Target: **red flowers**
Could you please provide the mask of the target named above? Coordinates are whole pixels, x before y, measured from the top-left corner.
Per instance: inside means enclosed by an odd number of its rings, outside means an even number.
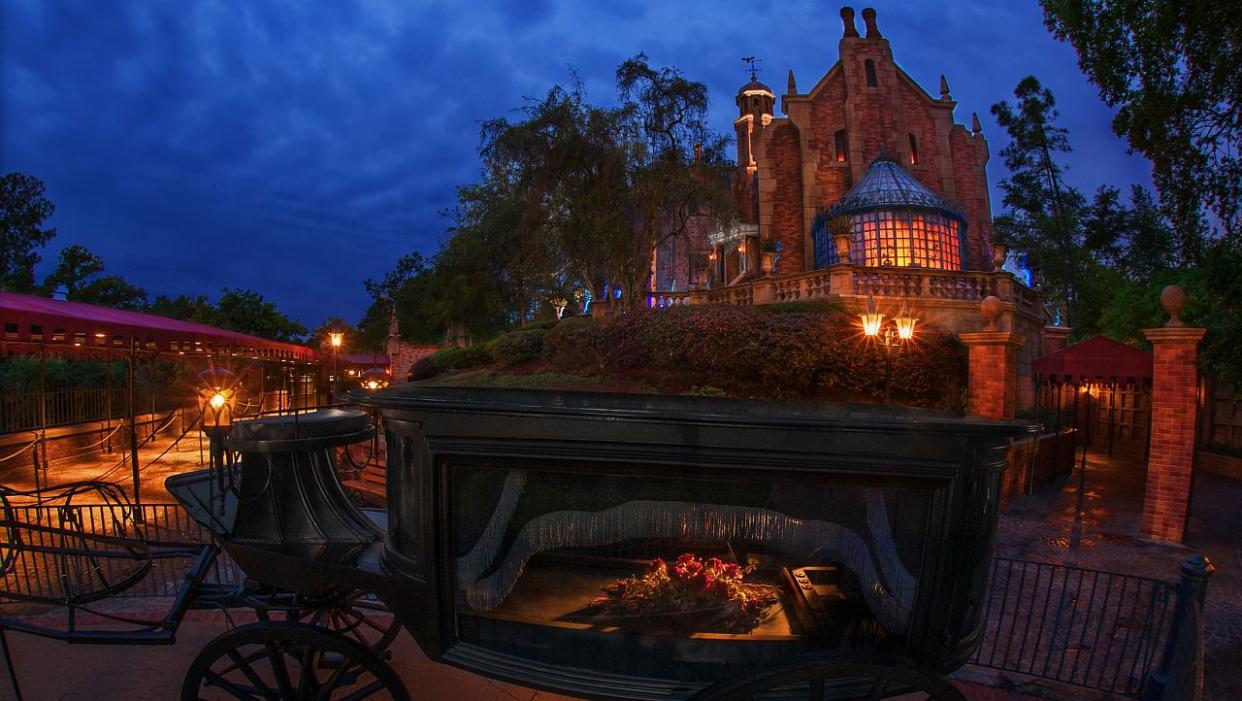
[[[778,600],[777,589],[771,586],[743,583],[743,577],[755,568],[743,568],[734,563],[727,563],[714,556],[702,561],[692,553],[684,553],[670,566],[658,557],[649,563],[643,575],[618,580],[604,590],[606,595],[591,603],[614,614],[662,616],[694,613],[705,617],[703,622],[707,625],[723,623],[725,628],[750,630],[761,620],[765,610]]]

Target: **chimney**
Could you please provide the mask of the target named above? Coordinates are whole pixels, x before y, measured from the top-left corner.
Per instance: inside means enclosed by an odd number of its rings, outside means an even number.
[[[844,27],[844,37],[859,37],[854,21],[854,8],[846,6],[840,10],[840,14]]]
[[[870,39],[878,39],[883,38],[876,25],[876,12],[874,8],[866,8],[862,10],[862,16],[864,20],[866,28],[866,34],[865,38]]]
[[[945,76],[941,73],[940,78],[940,100],[950,100],[952,99],[948,82]]]

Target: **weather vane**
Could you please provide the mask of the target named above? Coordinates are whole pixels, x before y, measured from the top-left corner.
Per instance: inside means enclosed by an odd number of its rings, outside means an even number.
[[[744,62],[748,64],[752,81],[757,81],[757,71],[756,64],[763,60],[752,56],[748,56],[741,59]]]

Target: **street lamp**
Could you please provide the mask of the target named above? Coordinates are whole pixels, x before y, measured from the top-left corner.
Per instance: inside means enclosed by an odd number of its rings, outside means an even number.
[[[892,318],[892,324],[883,324],[884,314],[877,310],[874,299],[868,296],[866,311],[859,315],[865,336],[869,338],[882,339],[885,357],[884,392],[884,403],[889,404],[891,400],[891,385],[893,353],[903,349],[905,345],[913,340],[918,319],[910,313],[907,303],[903,301],[898,315]]]
[[[361,384],[364,389],[370,391],[376,391],[387,388],[390,384],[390,380],[387,371],[381,368],[371,368],[362,373],[361,378]]]
[[[337,331],[329,332],[329,339],[333,355],[331,390],[333,395],[332,399],[334,400],[337,388],[338,376],[338,359],[339,351],[342,345],[344,336],[343,332]]]
[[[214,367],[201,371],[196,378],[201,426],[209,441],[209,467],[217,471],[217,480],[223,490],[226,469],[231,466],[230,454],[224,448],[224,440],[228,434],[233,421],[233,409],[240,393],[240,379],[237,374],[223,368]]]

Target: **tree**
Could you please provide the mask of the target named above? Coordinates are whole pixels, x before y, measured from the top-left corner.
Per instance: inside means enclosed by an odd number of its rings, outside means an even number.
[[[60,251],[56,268],[44,280],[43,287],[46,294],[53,294],[63,287],[67,299],[76,299],[77,292],[93,278],[104,271],[104,264],[101,258],[79,244],[73,244]]]
[[[0,177],[0,290],[30,293],[35,291],[34,266],[41,260],[37,250],[46,245],[56,234],[56,229],[44,227],[44,222],[54,213],[54,206],[44,195],[44,184],[37,178],[17,172],[13,172]]]
[[[73,296],[66,298],[76,301],[108,307],[136,311],[145,311],[148,305],[147,293],[141,288],[129,283],[118,275],[106,275],[90,281],[76,290]]]
[[[185,321],[210,325],[215,323],[216,311],[209,299],[205,295],[189,296],[183,294],[173,298],[162,295],[156,297],[147,310],[150,313]]]
[[[341,352],[360,352],[364,350],[360,340],[360,334],[357,328],[340,317],[336,316],[331,316],[326,319],[312,332],[307,340],[307,344],[314,348],[320,349],[324,351],[331,351],[330,334],[336,332],[343,333]]]
[[[1000,153],[1011,176],[1000,182],[1006,212],[994,221],[994,232],[1016,250],[1025,252],[1034,265],[1045,300],[1066,307],[1071,325],[1078,321],[1078,296],[1085,260],[1082,250],[1085,243],[1081,222],[1086,203],[1082,194],[1064,183],[1063,172],[1055,157],[1070,150],[1067,131],[1054,123],[1058,116],[1053,95],[1031,75],[1019,82],[1014,92],[1018,103],[1013,107],[1005,100],[993,105],[991,111],[1012,140]]]
[[[1180,258],[1196,262],[1204,247],[1199,203],[1205,202],[1228,237],[1242,232],[1242,115],[1242,14],[1231,0],[1041,0],[1046,24],[1058,39],[1069,42],[1078,53],[1080,68],[1098,88],[1102,99],[1117,110],[1112,129],[1152,162],[1154,180],[1161,199],[1176,225]]]
[[[225,288],[215,305],[214,325],[239,332],[274,340],[297,343],[308,333],[306,327],[300,323],[290,319],[279,311],[273,303],[265,301],[260,293],[249,290],[234,290]]]

